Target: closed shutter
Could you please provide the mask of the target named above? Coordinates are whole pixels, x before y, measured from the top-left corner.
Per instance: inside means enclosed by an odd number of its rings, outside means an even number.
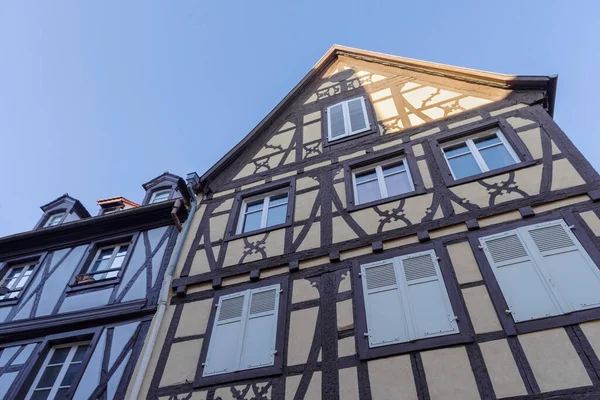
[[[409,340],[403,307],[393,260],[387,260],[382,262],[373,263],[361,266],[363,289],[368,329],[369,347],[375,347],[395,343],[404,342]]]
[[[350,134],[362,132],[367,129],[368,125],[368,121],[363,96],[355,99],[349,100],[347,103],[348,113],[350,125]]]
[[[240,369],[248,369],[266,366],[274,364],[279,297],[280,285],[275,285],[264,288],[256,289],[250,291],[250,303],[245,332],[241,360]]]
[[[517,231],[509,231],[504,233],[481,238],[480,242],[502,292],[514,321],[517,322],[560,314],[560,309],[554,297],[550,291],[542,274],[536,266],[533,259],[526,249],[520,236]]]
[[[523,236],[529,244],[533,255],[538,259],[538,263],[550,286],[565,312],[573,311],[600,306],[600,271],[563,220],[560,220],[521,228]]]
[[[247,307],[247,299],[249,291],[233,294],[235,295],[223,296],[220,298],[213,328],[210,340],[209,347],[203,373],[203,376],[208,376],[236,371],[238,367],[240,350],[242,343],[242,337],[244,330],[244,317]]]
[[[330,107],[328,109],[329,138],[333,139],[347,135],[346,132],[343,102]]]
[[[412,322],[413,339],[419,339],[449,334],[458,333],[456,320],[436,257],[435,252],[433,250],[400,257],[402,276],[404,280],[406,296],[408,306],[406,312],[410,317],[406,318]]]

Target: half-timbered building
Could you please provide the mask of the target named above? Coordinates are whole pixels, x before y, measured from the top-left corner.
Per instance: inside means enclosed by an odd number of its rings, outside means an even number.
[[[264,120],[195,184],[199,206],[184,246],[186,254],[178,265],[167,309],[146,365],[137,371],[145,376],[143,383],[128,393],[135,398],[168,400],[333,399],[579,399],[600,398],[600,206],[600,177],[553,120],[557,76],[509,76],[334,46]]]
[[[157,306],[158,293],[178,235],[178,227],[186,218],[190,197],[184,180],[174,175],[166,173],[143,185],[146,195],[141,205],[120,197],[100,200],[100,213],[93,217],[79,201],[67,194],[41,207],[44,213],[32,231],[0,238],[0,399],[10,400],[61,399],[124,399],[125,392]]]

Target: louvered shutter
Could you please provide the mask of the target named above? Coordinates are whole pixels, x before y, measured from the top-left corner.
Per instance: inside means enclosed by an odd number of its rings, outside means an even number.
[[[348,117],[350,125],[350,133],[358,133],[363,131],[367,129],[368,125],[368,121],[363,97],[358,98],[347,101]]]
[[[517,231],[511,231],[481,238],[480,242],[511,313],[513,320],[517,322],[560,314],[560,309],[541,272],[536,266],[531,256],[526,249],[520,236]]]
[[[455,333],[459,332],[456,320],[436,257],[435,252],[431,250],[400,257],[402,275],[404,282],[408,308],[406,312],[410,317],[412,323],[413,339],[419,339]]]
[[[344,114],[344,110],[343,103],[340,103],[328,108],[329,139],[333,139],[344,136],[346,135],[346,131]]]
[[[373,263],[361,266],[363,288],[368,330],[369,346],[374,347],[408,341],[409,337],[402,303],[396,271],[392,259],[381,262]]]
[[[279,298],[280,285],[274,285],[264,288],[251,290],[250,295],[250,303],[243,343],[240,370],[274,365]]]
[[[245,291],[234,295],[222,296],[219,301],[218,307],[210,340],[209,347],[203,373],[203,376],[208,376],[236,371],[238,367],[240,351],[242,343],[242,337],[244,329],[244,317],[247,306],[247,299],[249,291]]]
[[[540,268],[546,277],[550,286],[565,312],[591,308],[600,306],[600,271],[563,220],[559,220],[521,228],[524,238],[529,242],[532,253],[538,260]]]

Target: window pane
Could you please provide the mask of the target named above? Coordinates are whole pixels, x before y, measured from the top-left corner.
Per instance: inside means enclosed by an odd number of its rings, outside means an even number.
[[[170,194],[170,190],[166,190],[164,191],[160,191],[155,193],[151,203],[153,204],[156,203],[168,200],[168,198]]]
[[[498,136],[494,134],[494,135],[489,136],[482,138],[481,138],[474,140],[474,144],[475,143],[477,148],[480,149],[484,147],[490,146],[490,145],[502,143]]]
[[[109,261],[111,260],[99,260],[95,262],[89,270],[89,272],[102,271],[108,269],[109,269]]]
[[[81,367],[81,363],[78,363],[74,364],[70,364],[68,368],[66,373],[60,385],[61,386],[69,386],[71,385],[76,374],[79,370]]]
[[[97,259],[110,259],[114,250],[114,248],[110,247],[112,248],[109,248],[101,250],[100,254],[99,254]]]
[[[286,219],[287,209],[287,204],[283,204],[272,208],[269,208],[267,216],[267,226],[272,226],[280,224],[285,223]]]
[[[470,151],[465,143],[453,146],[446,148],[443,150],[446,155],[447,158],[458,155],[462,154],[467,153]]]
[[[48,389],[46,390],[42,390],[33,392],[31,399],[32,400],[46,400],[51,390],[52,389]]]
[[[465,177],[471,176],[482,172],[480,168],[476,162],[472,154],[469,154],[450,159],[448,161],[455,176],[455,179],[459,179]]]
[[[247,204],[246,213],[255,212],[253,211],[258,211],[262,210],[264,201],[263,199],[257,201],[251,202]]]
[[[349,114],[352,132],[356,132],[362,130],[364,130],[367,126],[364,116],[362,105],[362,102],[360,98],[349,101],[348,106]]]
[[[480,151],[481,155],[485,161],[490,170],[495,169],[514,164],[515,162],[513,158],[505,147],[504,145],[498,145]]]
[[[69,389],[70,388],[64,388],[59,390],[53,400],[67,400],[67,396]]]
[[[129,245],[124,245],[122,247],[121,245],[117,253],[117,257],[121,256],[125,256],[127,253]]]
[[[65,360],[70,350],[70,347],[64,347],[60,348],[56,348],[49,362],[49,364],[55,364],[64,363]]]
[[[345,125],[343,111],[343,107],[341,103],[330,108],[328,117],[330,122],[330,130],[331,130],[330,134],[331,138],[335,138],[341,136],[345,134]]]
[[[283,193],[285,194],[275,195],[277,196],[272,196],[269,201],[269,207],[287,203],[287,199],[288,197],[287,193]]]
[[[112,269],[115,268],[121,268],[123,262],[125,257],[125,255],[121,255],[123,256],[117,256],[114,260],[110,268]]]
[[[262,212],[256,212],[249,214],[245,215],[245,219],[244,224],[242,231],[243,232],[248,232],[254,230],[260,229],[261,226]]]
[[[363,204],[368,202],[377,200],[381,199],[381,195],[378,182],[377,180],[356,185],[357,187],[357,198],[358,196],[357,203],[359,204]]]
[[[406,193],[412,191],[412,190],[407,171],[402,173],[390,175],[384,178],[388,194],[388,196],[394,196],[400,194]]]
[[[384,175],[388,175],[399,172],[405,171],[406,169],[403,162],[399,162],[401,163],[391,165],[384,167],[383,168],[383,173]]]
[[[355,179],[357,184],[367,181],[371,180],[375,180],[377,177],[375,170],[372,170],[363,172],[356,174]]]
[[[40,380],[37,386],[39,388],[45,388],[52,387],[61,369],[62,365],[53,366],[47,367],[42,375]]]
[[[82,361],[88,348],[88,345],[81,345],[77,350],[73,358],[72,362],[75,362]]]

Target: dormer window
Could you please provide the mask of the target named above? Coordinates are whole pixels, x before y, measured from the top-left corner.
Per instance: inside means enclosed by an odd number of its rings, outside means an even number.
[[[328,140],[332,141],[353,135],[365,132],[371,129],[364,98],[361,96],[327,107],[328,136]]]
[[[149,202],[149,204],[153,204],[169,200],[171,189],[163,189],[165,190],[160,190],[153,193],[151,198]]]
[[[44,226],[45,227],[51,227],[60,224],[63,219],[65,215],[65,213],[58,213],[50,216]]]

